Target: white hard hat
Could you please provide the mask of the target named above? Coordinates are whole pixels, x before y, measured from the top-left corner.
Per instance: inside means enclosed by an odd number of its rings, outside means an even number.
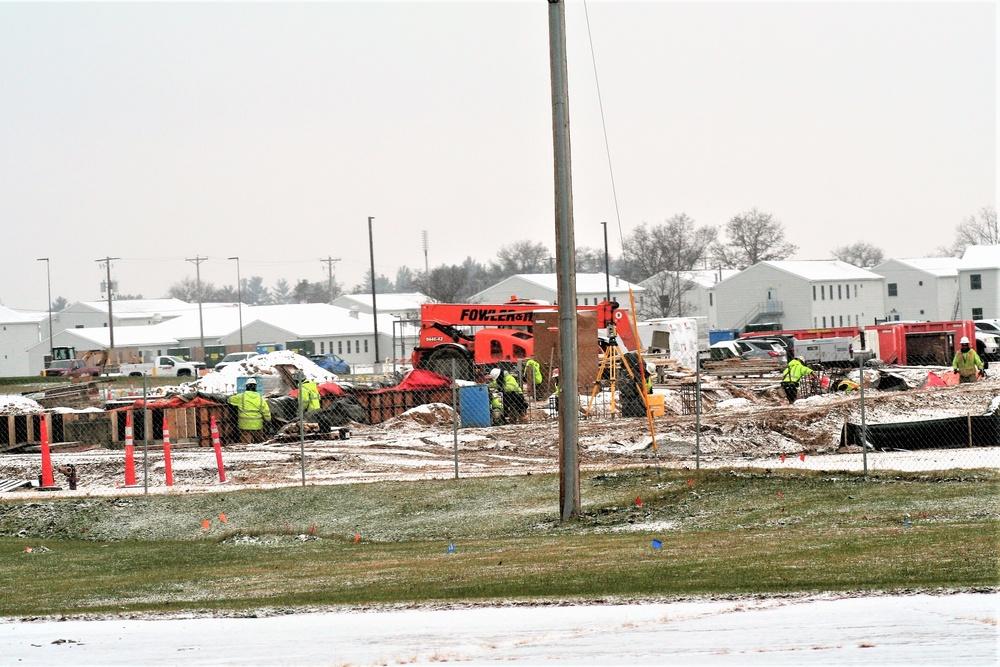
[[[652,374],[656,372],[656,368],[654,364],[651,362],[646,362],[645,367],[647,373]]]
[[[960,340],[960,344],[964,344],[966,345],[970,344],[969,338],[967,336],[963,336]]]
[[[493,368],[490,372],[490,377],[493,379],[497,379],[499,376],[501,372],[500,368]]]

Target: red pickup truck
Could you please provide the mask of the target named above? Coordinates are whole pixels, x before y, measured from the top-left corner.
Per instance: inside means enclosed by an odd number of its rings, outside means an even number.
[[[87,365],[86,361],[81,359],[72,359],[70,360],[63,360],[53,361],[48,368],[42,371],[41,375],[48,377],[77,377],[88,376],[97,377],[102,373],[99,367]]]

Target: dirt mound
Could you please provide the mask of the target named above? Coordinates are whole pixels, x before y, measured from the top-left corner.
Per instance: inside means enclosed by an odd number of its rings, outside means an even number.
[[[443,425],[450,425],[454,418],[454,412],[449,405],[441,403],[432,403],[415,407],[392,419],[385,421],[384,426],[390,429],[408,424],[418,424],[426,426]]]

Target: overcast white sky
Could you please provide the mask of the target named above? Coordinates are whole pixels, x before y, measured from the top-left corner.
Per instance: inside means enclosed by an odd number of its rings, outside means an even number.
[[[339,257],[335,278],[350,289],[369,267],[368,216],[374,216],[375,270],[393,279],[400,264],[423,270],[422,230],[429,234],[429,264],[458,263],[470,255],[486,263],[503,244],[525,239],[555,246],[547,2],[246,4],[0,4],[0,304],[46,310],[46,266],[36,258],[51,257],[53,298],[98,300],[103,272],[95,259],[111,255],[120,291],[157,298],[195,269],[185,258],[203,255],[202,280],[235,285],[234,254],[241,257],[241,275],[326,281],[325,256]],[[567,22],[576,245],[603,247],[601,220],[609,222],[611,254],[620,253],[620,233],[685,211],[700,224],[720,226],[737,212],[758,206],[783,222],[800,259],[827,258],[836,246],[866,239],[896,257],[923,256],[952,241],[955,224],[997,200],[997,11],[995,3],[767,3],[591,2],[587,3],[619,204],[616,213],[583,2],[569,0]]]

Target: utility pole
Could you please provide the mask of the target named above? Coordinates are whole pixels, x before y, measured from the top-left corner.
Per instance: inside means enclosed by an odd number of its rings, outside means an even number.
[[[237,292],[238,302],[239,322],[240,344],[240,352],[244,351],[243,325],[242,316],[242,301],[241,288],[240,265],[239,256],[231,257],[227,259],[236,261],[237,271]]]
[[[186,260],[195,264],[196,268],[196,288],[198,301],[199,315],[200,339],[200,343],[202,354],[202,361],[205,361],[206,356],[205,351],[204,329],[203,322],[203,311],[202,304],[203,300],[200,279],[200,264],[208,259],[207,257],[196,256],[195,258],[186,258]]]
[[[578,453],[579,415],[579,391],[578,370],[575,247],[573,218],[568,97],[568,83],[565,30],[565,3],[561,0],[548,0],[550,67],[554,154],[555,211],[559,330],[562,399],[559,403],[560,463],[560,517],[562,521],[578,519],[581,512],[580,483]]]
[[[326,263],[328,271],[329,291],[330,304],[332,304],[335,298],[334,287],[334,280],[333,265],[337,262],[341,261],[341,258],[333,258],[329,256],[325,259],[320,259],[321,263]]]
[[[376,277],[374,259],[372,222],[374,217],[369,215],[368,220],[370,255],[371,282],[372,296],[372,310],[374,330],[374,341],[375,363],[373,367],[373,372],[378,373],[380,368],[378,368],[380,356],[379,349],[376,296]]]
[[[115,349],[113,325],[113,309],[112,305],[113,299],[113,287],[110,270],[111,266],[110,262],[121,258],[107,256],[103,259],[94,260],[105,265],[106,271],[106,279],[108,310],[109,342],[108,356],[104,364],[112,363],[112,359],[115,355],[114,349]]]

